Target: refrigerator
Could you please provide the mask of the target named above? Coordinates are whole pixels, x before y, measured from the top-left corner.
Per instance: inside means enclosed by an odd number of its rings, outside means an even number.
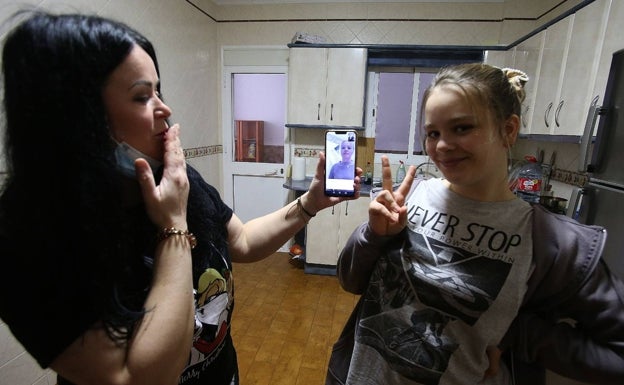
[[[579,168],[588,173],[588,182],[583,188],[578,190],[569,207],[568,213],[583,223],[604,226],[607,230],[607,239],[603,257],[614,273],[624,280],[624,49],[613,54],[606,88],[602,105],[598,105],[597,99],[593,100],[589,110],[584,133],[581,139],[581,149]]]

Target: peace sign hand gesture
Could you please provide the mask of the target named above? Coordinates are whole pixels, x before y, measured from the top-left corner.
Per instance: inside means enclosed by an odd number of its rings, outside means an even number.
[[[371,202],[369,206],[369,224],[370,228],[376,235],[383,236],[389,236],[398,234],[407,225],[407,206],[405,206],[405,199],[411,188],[415,175],[415,166],[410,166],[406,175],[400,186],[395,190],[393,190],[392,172],[388,158],[385,156],[381,156],[382,168],[382,189]]]

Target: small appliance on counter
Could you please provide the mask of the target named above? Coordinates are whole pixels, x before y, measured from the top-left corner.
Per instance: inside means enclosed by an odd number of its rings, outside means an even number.
[[[551,212],[559,214],[566,214],[567,208],[568,199],[560,197],[556,197],[551,195],[541,195],[539,199],[539,203]]]

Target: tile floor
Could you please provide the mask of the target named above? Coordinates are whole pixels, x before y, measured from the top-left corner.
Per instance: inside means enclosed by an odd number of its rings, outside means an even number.
[[[235,308],[233,316],[232,334],[238,354],[241,385],[267,384],[276,385],[324,385],[327,363],[332,347],[357,301],[358,296],[345,292],[340,286],[336,276],[309,275],[289,263],[290,256],[286,253],[276,253],[262,261],[249,264],[234,264],[233,272],[235,281]]]

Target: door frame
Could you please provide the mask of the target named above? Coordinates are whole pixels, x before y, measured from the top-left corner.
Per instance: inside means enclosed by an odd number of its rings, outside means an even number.
[[[285,165],[289,160],[290,144],[287,138],[288,132],[284,126],[284,164],[266,163],[234,162],[234,152],[233,133],[235,126],[233,117],[232,82],[233,73],[282,74],[288,75],[288,68],[287,64],[288,48],[280,47],[222,47],[222,85],[221,89],[222,109],[223,171],[223,198],[226,203],[235,210],[234,203],[234,175],[256,176],[283,179],[286,169]],[[287,192],[282,187],[282,191],[275,191],[275,197],[287,197]],[[284,109],[287,114],[287,104]],[[286,87],[286,101],[288,96]]]

